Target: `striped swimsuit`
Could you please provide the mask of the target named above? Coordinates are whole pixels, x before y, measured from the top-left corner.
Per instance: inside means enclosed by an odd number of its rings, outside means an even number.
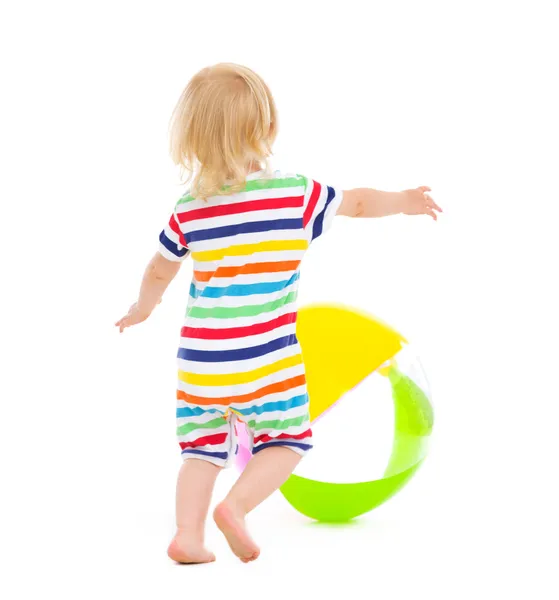
[[[268,174],[263,171],[249,175],[243,192],[198,201],[187,194],[179,200],[168,224],[160,235],[159,251],[167,260],[182,261],[191,253],[194,263],[194,273],[178,353],[177,434],[183,458],[197,458],[207,460],[219,466],[228,466],[237,451],[236,426],[239,420],[246,424],[253,454],[274,445],[286,446],[303,456],[312,446],[304,363],[296,334],[296,301],[300,275],[299,266],[309,244],[329,227],[342,199],[342,192],[298,175]]]

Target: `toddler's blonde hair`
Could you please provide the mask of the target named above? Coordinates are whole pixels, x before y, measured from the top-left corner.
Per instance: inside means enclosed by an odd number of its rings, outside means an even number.
[[[191,182],[190,194],[194,197],[206,199],[210,196],[233,193],[241,190],[245,183],[248,170],[252,164],[268,165],[277,131],[277,117],[275,104],[269,88],[261,78],[249,68],[231,63],[221,63],[202,70],[193,77],[184,90],[173,112],[170,130],[170,150],[173,161],[180,166]]]

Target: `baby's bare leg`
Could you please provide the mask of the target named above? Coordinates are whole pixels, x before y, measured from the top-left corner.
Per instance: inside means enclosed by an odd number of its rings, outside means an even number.
[[[245,516],[268,497],[284,483],[300,461],[302,457],[287,447],[277,446],[264,449],[253,457],[223,502],[216,507],[214,514],[214,518],[218,526],[226,537],[234,553],[245,563],[256,559],[260,553],[259,549],[247,532],[245,524]]]
[[[215,556],[205,548],[204,543],[205,524],[213,490],[217,476],[221,469],[208,461],[190,458],[183,463],[180,470],[177,484],[176,507],[177,532],[169,547],[168,552],[169,557],[180,563],[203,563],[215,560]]]

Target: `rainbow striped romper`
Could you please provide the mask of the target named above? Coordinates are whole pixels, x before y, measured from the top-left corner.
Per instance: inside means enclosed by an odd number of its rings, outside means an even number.
[[[302,455],[312,448],[305,371],[300,347],[296,335],[296,303],[301,261],[311,241],[320,236],[330,225],[342,199],[342,192],[301,176],[261,172],[250,174],[242,192],[198,201],[187,194],[180,199],[167,225],[160,235],[159,253],[171,261],[182,261],[191,253],[194,263],[194,274],[178,353],[177,434],[183,458],[200,458],[221,466],[228,466],[237,451],[236,425],[239,420],[247,425],[253,454],[271,446],[285,446]]]

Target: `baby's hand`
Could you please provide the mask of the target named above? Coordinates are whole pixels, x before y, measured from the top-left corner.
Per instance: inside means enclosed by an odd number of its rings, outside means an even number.
[[[415,189],[411,189],[403,191],[403,206],[402,213],[409,215],[430,215],[436,222],[437,218],[437,215],[435,211],[442,212],[442,209],[438,206],[427,192],[432,190],[427,186],[422,186]]]
[[[125,328],[138,324],[146,320],[150,315],[151,311],[142,310],[135,302],[130,308],[128,312],[125,316],[115,323],[115,326],[119,328],[121,334]]]

